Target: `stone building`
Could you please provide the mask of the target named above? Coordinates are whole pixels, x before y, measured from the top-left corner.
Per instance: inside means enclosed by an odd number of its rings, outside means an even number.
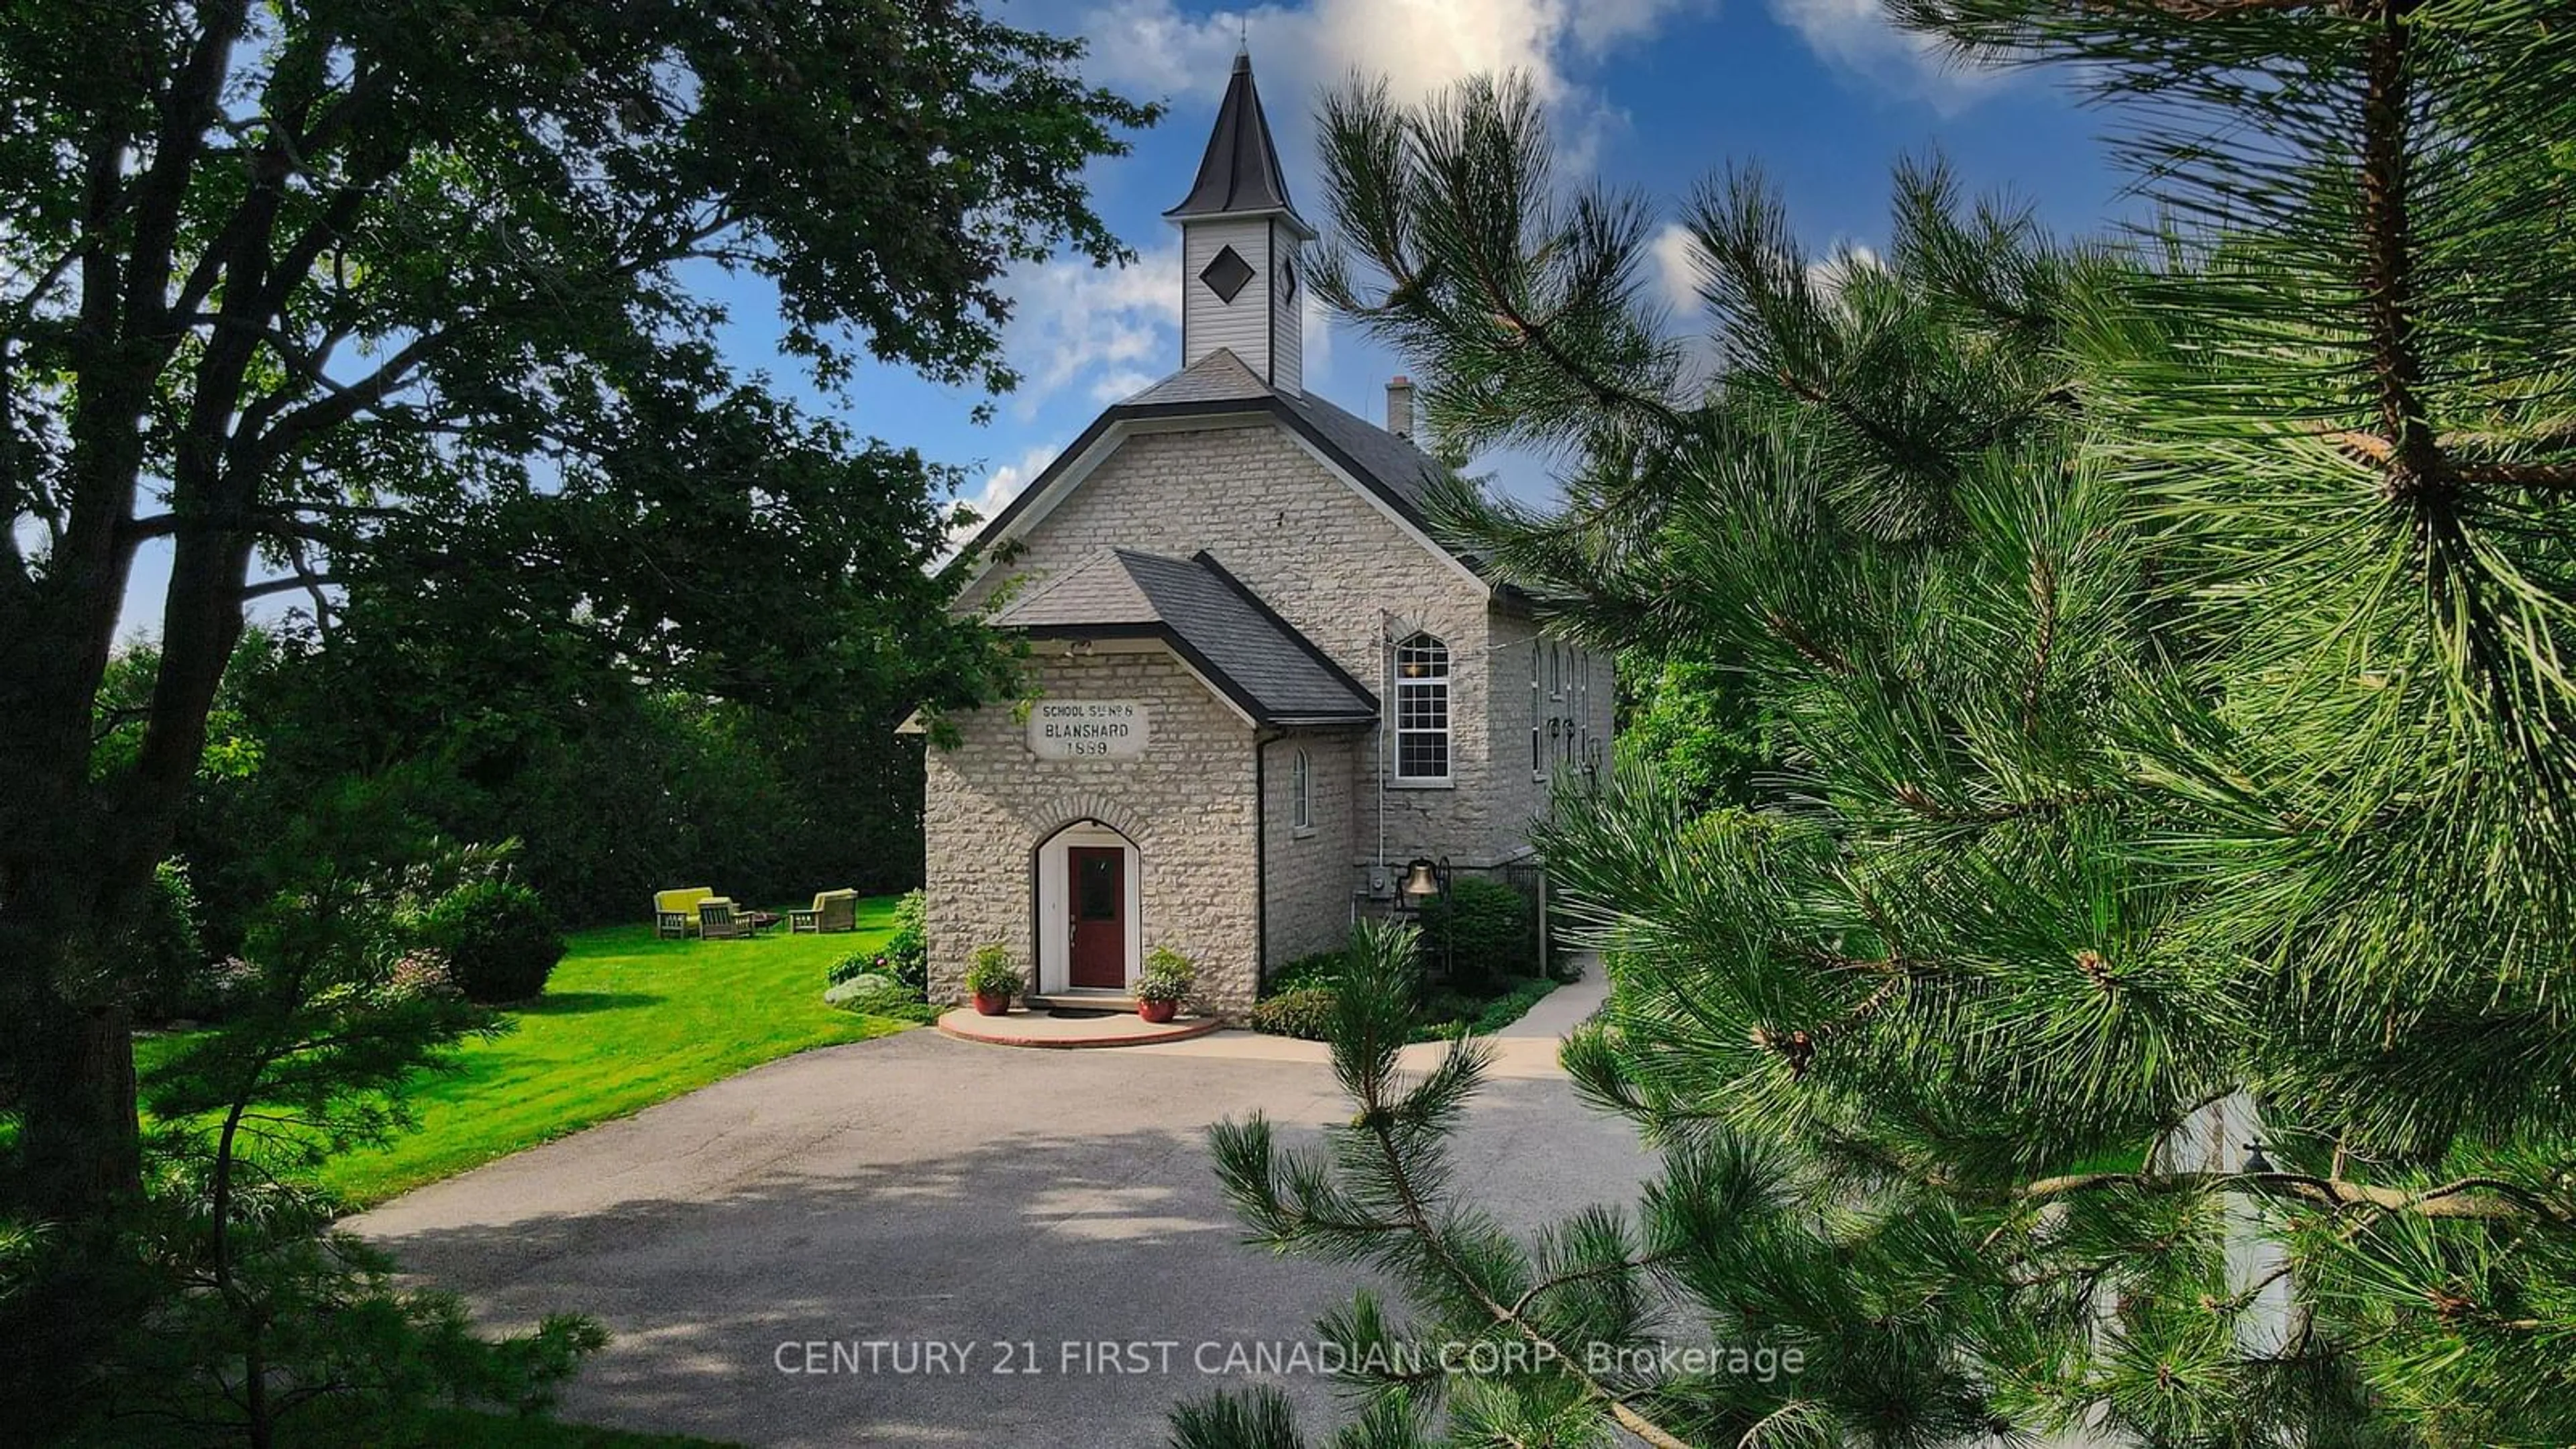
[[[1541,635],[1523,599],[1432,538],[1426,512],[1446,470],[1415,445],[1410,386],[1391,382],[1380,427],[1304,389],[1299,264],[1315,233],[1291,204],[1249,67],[1239,55],[1194,186],[1167,215],[1183,233],[1181,369],[1106,410],[978,536],[961,602],[1030,640],[1032,698],[956,717],[959,742],[927,751],[927,911],[934,998],[955,1000],[969,954],[987,942],[1007,947],[1041,996],[1123,997],[1148,951],[1166,945],[1199,962],[1201,1007],[1227,1013],[1249,1007],[1268,968],[1342,943],[1356,917],[1394,908],[1407,862],[1429,858],[1460,874],[1527,865],[1529,826],[1561,779],[1605,766],[1612,722],[1611,664]]]

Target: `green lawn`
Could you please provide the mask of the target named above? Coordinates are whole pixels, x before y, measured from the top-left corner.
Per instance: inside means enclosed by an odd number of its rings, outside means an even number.
[[[506,1013],[514,1028],[497,1039],[467,1045],[460,1073],[424,1080],[410,1096],[422,1124],[383,1150],[356,1152],[331,1161],[322,1180],[356,1206],[369,1205],[501,1156],[658,1103],[764,1062],[804,1050],[888,1034],[906,1024],[829,1008],[820,999],[827,967],[847,953],[880,947],[890,933],[893,896],[860,901],[857,933],[767,936],[749,941],[659,941],[648,924],[579,931],[538,1003]]]

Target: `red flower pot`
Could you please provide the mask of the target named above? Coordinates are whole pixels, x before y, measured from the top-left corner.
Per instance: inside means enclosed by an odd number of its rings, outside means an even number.
[[[1011,997],[1006,994],[979,993],[973,995],[973,1005],[978,1014],[989,1016],[999,1016],[1009,1013]]]
[[[1141,1000],[1138,1005],[1139,1016],[1148,1023],[1168,1023],[1176,1017],[1179,1002],[1166,1000]]]

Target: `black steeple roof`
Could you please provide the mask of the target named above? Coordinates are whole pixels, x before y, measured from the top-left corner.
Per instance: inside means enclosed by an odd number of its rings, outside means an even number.
[[[1182,202],[1164,214],[1172,219],[1217,215],[1283,213],[1299,231],[1312,236],[1312,229],[1295,212],[1255,85],[1248,53],[1239,52],[1193,188]]]

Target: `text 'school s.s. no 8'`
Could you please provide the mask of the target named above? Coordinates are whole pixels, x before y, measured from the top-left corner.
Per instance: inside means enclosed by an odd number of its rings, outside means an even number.
[[[1033,706],[1028,725],[1028,741],[1031,752],[1044,759],[1131,758],[1143,755],[1149,736],[1146,708],[1132,701],[1039,701]]]

